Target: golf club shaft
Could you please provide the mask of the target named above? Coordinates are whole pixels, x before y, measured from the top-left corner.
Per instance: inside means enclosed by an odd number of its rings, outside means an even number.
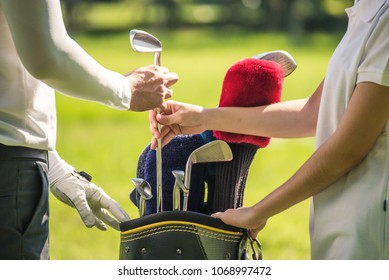
[[[161,212],[163,211],[162,190],[162,163],[161,138],[157,139],[156,160],[156,172],[157,176],[156,180],[157,186],[157,212]],[[160,66],[160,62],[161,52],[156,52],[154,55],[154,64],[158,66]],[[158,123],[157,127],[159,132],[160,134],[161,132],[161,125]],[[161,113],[158,109],[157,114]]]
[[[138,211],[139,209],[139,217],[143,217],[145,214],[145,200],[141,197],[140,196],[139,206]]]
[[[180,209],[180,189],[177,184],[179,183],[175,182],[175,184],[173,188],[173,210],[175,211],[179,211]]]
[[[161,211],[162,212],[163,211],[162,196],[162,161],[161,142],[161,138],[158,138],[157,140],[156,159],[156,164],[157,184],[157,212]],[[161,132],[161,126],[158,122],[158,131]]]
[[[191,174],[192,167],[191,156],[195,155],[194,154],[193,151],[191,155],[190,155],[188,160],[186,164],[185,172],[184,185],[186,189],[186,192],[184,192],[183,201],[183,205],[182,209],[183,211],[187,211],[188,206],[189,188],[190,190]],[[196,153],[196,150],[195,151]]]

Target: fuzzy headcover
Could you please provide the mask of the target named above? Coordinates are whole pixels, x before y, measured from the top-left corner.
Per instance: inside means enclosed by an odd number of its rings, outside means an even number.
[[[253,58],[247,58],[233,64],[226,73],[223,83],[222,91],[219,103],[219,107],[252,107],[276,103],[281,101],[281,95],[284,78],[283,70],[279,64],[273,61],[261,60]],[[214,136],[218,139],[223,140],[229,143],[245,143],[252,144],[258,147],[263,148],[269,144],[270,138],[266,137],[252,136],[218,131],[214,131]]]

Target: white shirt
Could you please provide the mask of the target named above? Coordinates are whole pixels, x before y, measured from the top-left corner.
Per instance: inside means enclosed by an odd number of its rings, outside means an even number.
[[[0,143],[7,145],[16,145],[48,150],[54,150],[56,139],[56,115],[54,90],[78,98],[98,102],[119,110],[128,110],[131,96],[130,86],[126,78],[120,74],[102,67],[68,36],[63,21],[59,0],[0,0]]]
[[[389,124],[387,123],[373,148],[362,162],[354,169],[331,186],[313,197],[311,211],[311,253],[313,259],[389,259],[389,209],[384,210],[384,203],[389,204],[389,137],[388,132]],[[359,0],[353,7],[346,9],[349,19],[348,28],[342,40],[331,58],[325,80],[320,107],[316,139],[316,148],[329,138],[336,129],[347,107],[352,95],[356,84],[368,81],[389,87],[389,0]]]

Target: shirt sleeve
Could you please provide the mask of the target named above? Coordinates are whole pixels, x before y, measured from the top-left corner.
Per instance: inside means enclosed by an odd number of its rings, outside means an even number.
[[[130,110],[131,88],[129,83],[123,75],[105,68],[96,61],[69,36],[64,25],[61,8],[59,0],[0,0],[2,8],[7,20],[17,52],[23,64],[31,75],[58,91],[64,94],[83,99],[98,102],[119,110]]]
[[[366,44],[364,56],[358,70],[357,83],[369,81],[385,86],[389,86],[389,16],[388,4],[385,4],[381,9],[376,16],[379,17],[375,26],[373,27],[372,32]]]
[[[75,170],[75,168],[62,159],[57,152],[58,151],[50,151],[48,152],[49,160],[49,166],[48,179],[50,184],[52,184],[61,178]]]

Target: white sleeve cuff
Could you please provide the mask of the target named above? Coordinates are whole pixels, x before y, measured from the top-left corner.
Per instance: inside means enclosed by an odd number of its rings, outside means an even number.
[[[50,186],[52,184],[59,179],[75,170],[75,168],[63,160],[56,151],[50,151],[48,152],[49,158],[49,171],[48,176]]]

